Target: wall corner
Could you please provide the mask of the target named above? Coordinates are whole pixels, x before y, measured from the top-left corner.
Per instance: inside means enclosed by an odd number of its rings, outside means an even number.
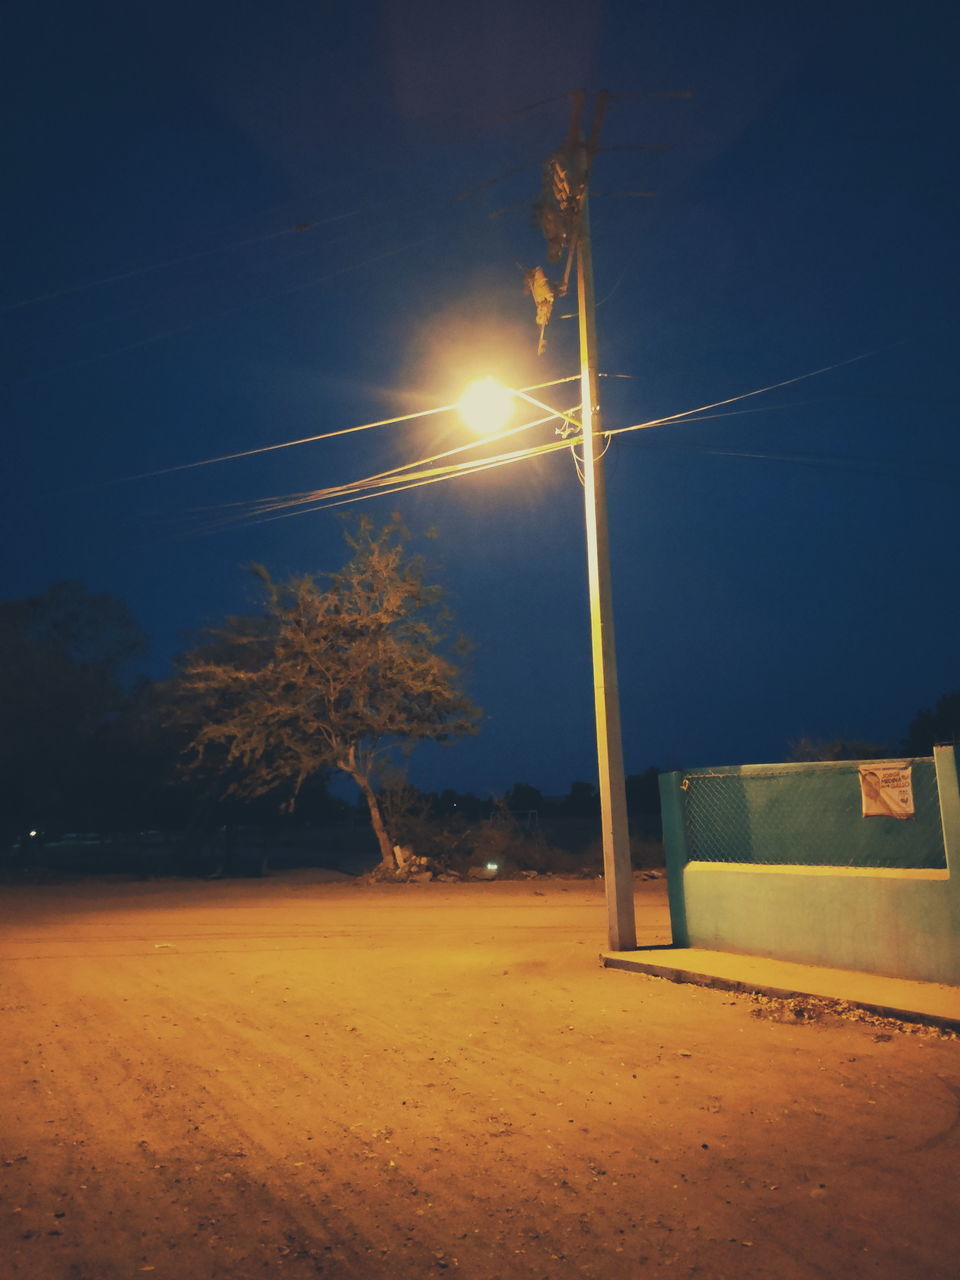
[[[960,781],[958,777],[957,747],[951,745],[935,746],[933,750],[947,870],[950,874],[952,891],[956,901],[960,901]]]
[[[682,773],[675,772],[660,775],[659,780],[668,893],[673,947],[689,947],[689,938],[686,917],[684,885],[684,869],[688,860],[683,804]]]

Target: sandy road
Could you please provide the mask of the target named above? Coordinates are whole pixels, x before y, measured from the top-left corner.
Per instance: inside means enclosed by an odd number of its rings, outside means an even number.
[[[8,1275],[38,1280],[288,1277],[425,1277],[449,1273],[475,1280],[584,1277],[955,1277],[960,1197],[960,1041],[835,1019],[806,1026],[759,1018],[751,999],[598,968],[596,956],[604,941],[603,893],[596,883],[564,882],[362,887],[299,873],[257,881],[4,885],[0,907],[0,1083],[0,1257]],[[642,940],[666,940],[662,886],[644,883],[639,895]]]

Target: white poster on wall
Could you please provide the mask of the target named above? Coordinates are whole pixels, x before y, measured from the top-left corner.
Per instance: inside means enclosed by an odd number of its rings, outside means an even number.
[[[904,819],[913,817],[915,812],[912,785],[912,765],[907,761],[886,761],[878,764],[860,765],[859,770],[863,816],[882,816]]]

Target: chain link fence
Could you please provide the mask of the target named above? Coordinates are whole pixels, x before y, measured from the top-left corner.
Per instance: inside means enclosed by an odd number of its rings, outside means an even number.
[[[785,766],[747,766],[739,769],[689,772],[681,779],[687,858],[698,861],[881,868],[941,869],[946,867],[934,763],[931,757],[910,760],[915,813],[912,818],[862,817],[858,762],[825,763]]]

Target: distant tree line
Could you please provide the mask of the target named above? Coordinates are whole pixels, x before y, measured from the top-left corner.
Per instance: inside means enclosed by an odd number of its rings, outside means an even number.
[[[450,789],[434,793],[422,791],[405,783],[384,789],[387,796],[430,817],[439,819],[460,818],[470,822],[487,821],[505,813],[520,821],[536,823],[552,819],[600,819],[600,799],[598,787],[592,782],[574,780],[564,794],[548,796],[535,786],[524,782],[515,782],[502,797],[483,797]],[[628,807],[631,817],[659,820],[659,769],[651,767],[642,773],[628,776],[625,781]]]
[[[866,740],[841,737],[821,739],[803,736],[793,741],[790,746],[789,759],[795,761],[828,761],[881,759],[901,756],[906,757],[930,756],[935,745],[960,744],[960,689],[941,696],[934,707],[918,711],[911,721],[903,738],[896,742],[880,743]]]
[[[331,775],[345,773],[360,789],[385,865],[393,859],[393,840],[382,819],[377,784],[379,772],[397,753],[425,740],[448,742],[474,730],[479,713],[461,689],[465,646],[449,634],[440,589],[427,582],[424,560],[410,552],[406,530],[395,520],[378,529],[365,520],[347,535],[350,555],[340,571],[275,583],[263,568],[254,569],[263,600],[260,611],[203,630],[176,661],[174,676],[164,681],[131,680],[131,663],[146,649],[146,640],[121,601],[61,582],[36,597],[0,603],[0,810],[7,840],[37,829],[107,831],[147,827],[199,828],[282,813],[316,821],[350,810],[329,795]]]
[[[369,821],[385,868],[394,865],[396,847],[407,829],[411,808],[440,820],[487,822],[496,814],[593,817],[599,812],[595,785],[574,781],[565,796],[548,798],[530,784],[517,783],[501,801],[446,790],[432,795],[396,785],[396,762],[422,740],[449,742],[475,730],[479,714],[462,689],[467,647],[450,629],[439,589],[428,582],[423,560],[410,552],[408,532],[394,520],[380,529],[365,521],[348,534],[349,555],[340,571],[276,583],[264,568],[254,567],[262,608],[248,615],[228,618],[191,638],[168,680],[152,681],[134,675],[148,642],[122,601],[64,581],[24,600],[0,601],[0,837],[6,847],[36,831],[35,839],[78,833],[184,832],[191,840],[225,827]],[[631,801],[650,812],[656,809],[656,770],[630,781]],[[331,794],[330,781],[338,771],[353,780],[359,793],[356,806]]]

